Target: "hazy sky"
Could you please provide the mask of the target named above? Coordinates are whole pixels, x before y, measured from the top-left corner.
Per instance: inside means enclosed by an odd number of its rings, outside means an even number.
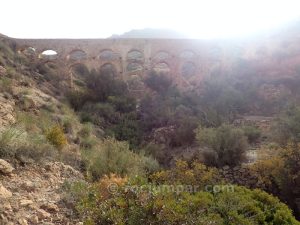
[[[0,27],[0,33],[13,37],[28,38],[104,38],[116,34],[120,34],[132,29],[153,28],[163,28],[172,29],[183,33],[193,38],[212,38],[242,36],[258,31],[271,28],[293,19],[300,17],[300,0],[1,0]]]

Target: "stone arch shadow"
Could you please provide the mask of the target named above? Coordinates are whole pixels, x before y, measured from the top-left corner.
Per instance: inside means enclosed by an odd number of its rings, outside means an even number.
[[[100,63],[100,65],[98,67],[99,72],[104,72],[105,70],[109,70],[109,68],[112,69],[115,74],[115,77],[122,77],[122,69],[120,63],[116,62],[113,62],[109,61],[111,62],[106,62]]]
[[[87,52],[80,48],[75,48],[77,49],[73,49],[66,55],[65,59],[66,61],[77,62],[83,62],[89,59]]]
[[[170,52],[166,50],[158,50],[160,51],[156,51],[151,57],[151,61],[154,63],[165,61],[163,62],[169,62],[171,60],[172,56]]]
[[[145,55],[144,51],[136,48],[134,48],[130,50],[126,53],[126,60],[128,63],[131,62],[139,63],[144,64],[145,62]]]
[[[109,62],[113,62],[120,61],[122,59],[121,54],[111,49],[107,48],[108,49],[104,49],[100,50],[100,51],[96,58],[101,61],[104,62],[108,63]]]
[[[170,62],[164,61],[160,61],[158,62],[153,62],[151,67],[151,71],[155,71],[154,72],[170,76],[174,71],[173,70]]]

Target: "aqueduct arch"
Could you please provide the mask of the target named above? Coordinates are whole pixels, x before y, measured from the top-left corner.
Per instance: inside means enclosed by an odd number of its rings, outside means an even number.
[[[82,61],[87,60],[87,53],[84,51],[80,49],[76,49],[72,50],[67,56],[66,59],[72,61]]]
[[[179,85],[189,77],[200,80],[211,71],[209,70],[215,63],[216,58],[221,66],[230,63],[230,56],[226,55],[226,51],[227,46],[219,43],[188,39],[77,39],[14,39],[17,45],[20,50],[30,46],[35,50],[33,57],[37,60],[46,60],[37,58],[44,50],[53,50],[57,52],[56,58],[50,60],[56,60],[68,70],[76,63],[82,63],[90,69],[98,69],[106,64],[112,64],[116,69],[118,74],[124,79],[134,76],[144,77],[151,69],[158,69],[168,71],[176,82]],[[186,69],[190,66],[190,70]],[[183,76],[183,70],[185,75]]]

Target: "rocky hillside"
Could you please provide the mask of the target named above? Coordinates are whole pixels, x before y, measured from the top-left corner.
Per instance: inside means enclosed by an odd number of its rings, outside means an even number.
[[[76,165],[80,164],[79,146],[74,143],[75,136],[71,134],[67,137],[68,147],[59,153],[53,146],[46,144],[47,140],[43,137],[52,126],[68,118],[73,120],[72,125],[72,132],[77,133],[81,126],[79,121],[72,111],[59,98],[54,92],[58,90],[51,82],[41,79],[42,75],[33,71],[27,58],[19,58],[14,51],[14,43],[10,41],[5,36],[1,36],[0,45],[0,221],[0,225],[55,224],[81,224],[74,211],[74,202],[67,201],[64,187],[69,183],[85,179],[81,173],[68,164]],[[65,155],[65,160],[60,157]]]
[[[44,163],[44,165],[32,164],[24,166],[18,166],[15,168],[10,164],[4,160],[0,159],[0,225],[13,225],[18,224],[22,225],[33,224],[49,225],[60,224],[82,224],[76,217],[72,210],[64,200],[65,195],[63,186],[70,182],[83,179],[82,174],[71,167],[59,162],[52,162]]]

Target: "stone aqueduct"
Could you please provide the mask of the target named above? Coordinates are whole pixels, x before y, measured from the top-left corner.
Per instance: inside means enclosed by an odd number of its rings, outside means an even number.
[[[137,77],[141,78],[151,70],[158,70],[169,74],[176,81],[177,85],[184,86],[198,83],[205,76],[209,74],[216,68],[223,69],[231,65],[233,52],[240,52],[239,48],[234,47],[229,43],[210,41],[186,39],[15,39],[18,45],[19,52],[24,52],[30,50],[34,51],[34,56],[36,60],[52,61],[58,61],[71,77],[72,75],[72,67],[77,64],[85,64],[89,69],[94,68],[98,69],[107,66],[112,66],[123,79],[129,79],[132,77]],[[58,54],[54,56],[46,56],[42,54],[46,50],[52,50]]]

